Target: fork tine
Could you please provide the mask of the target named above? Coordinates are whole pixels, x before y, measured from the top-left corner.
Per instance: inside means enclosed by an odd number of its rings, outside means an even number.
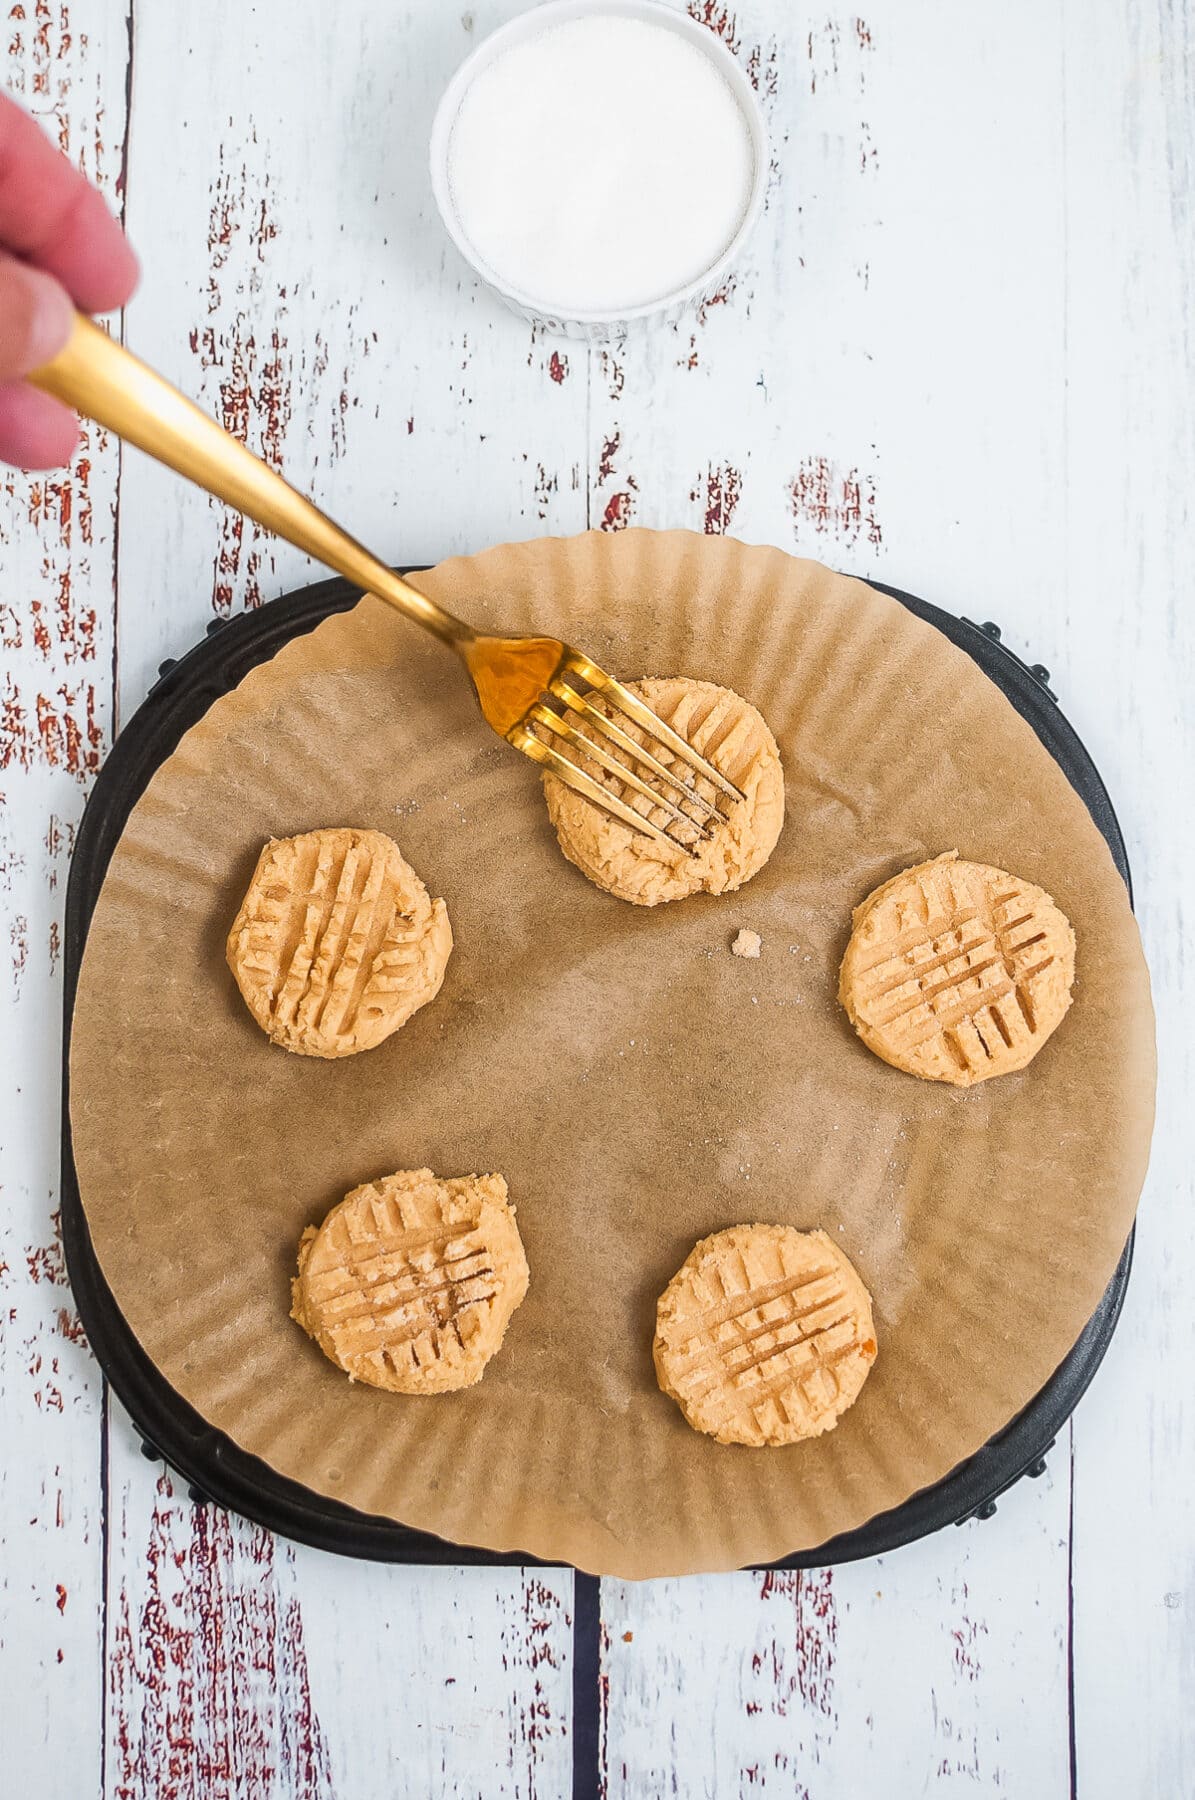
[[[700,809],[706,821],[710,821],[718,814],[715,803],[707,800],[626,733],[589,700],[570,686],[563,678],[557,678],[550,685],[550,692],[572,710],[583,716],[590,725],[624,752],[652,771]]]
[[[649,799],[653,805],[662,809],[676,822],[690,827],[704,837],[709,835],[710,826],[691,817],[637,775],[622,762],[546,705],[538,703],[530,709],[527,718],[536,720],[589,757],[631,789]]]
[[[745,797],[740,790],[624,685],[586,661],[578,664],[578,671],[601,693],[652,737],[663,744],[734,801],[743,801]]]
[[[518,724],[508,734],[507,741],[537,762],[549,768],[568,786],[634,830],[693,857],[697,853],[639,813],[588,775],[552,746],[544,743],[527,725]]]

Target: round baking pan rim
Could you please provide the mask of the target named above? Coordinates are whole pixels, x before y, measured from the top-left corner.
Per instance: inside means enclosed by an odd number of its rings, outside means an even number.
[[[134,1423],[147,1457],[163,1460],[186,1481],[196,1503],[216,1503],[293,1540],[339,1554],[380,1561],[450,1564],[534,1564],[540,1559],[516,1550],[499,1553],[455,1543],[347,1507],[282,1476],[210,1425],[171,1388],[136,1341],[104,1279],[91,1244],[72,1155],[69,1119],[70,1020],[87,931],[109,861],[125,822],[156,769],[209,706],[291,638],[355,604],[360,594],[340,579],[315,583],[232,619],[213,619],[204,638],[180,659],[163,664],[158,681],[120,733],[92,788],[75,840],[65,906],[61,1220],[66,1263],[81,1321],[104,1375]],[[883,1554],[950,1525],[993,1515],[999,1496],[1024,1476],[1041,1475],[1047,1454],[1099,1367],[1119,1320],[1132,1262],[1132,1234],[1094,1316],[1066,1358],[1031,1403],[981,1449],[937,1483],[853,1531],[769,1565],[775,1568],[815,1567]],[[1044,667],[1026,664],[1003,644],[998,626],[973,623],[892,586],[870,582],[940,631],[972,658],[1028,721],[1088,807],[1132,896],[1125,844],[1108,793],[1090,756],[1057,704]]]

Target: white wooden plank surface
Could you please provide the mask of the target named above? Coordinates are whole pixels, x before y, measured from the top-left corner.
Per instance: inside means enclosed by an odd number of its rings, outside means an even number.
[[[119,448],[89,431],[69,470],[36,478],[0,471],[0,1148],[0,1593],[0,1743],[6,1788],[59,1800],[96,1790],[101,1732],[102,1474],[102,1385],[81,1333],[66,1278],[57,1226],[59,1053],[62,909],[73,834],[87,787],[109,740],[113,638],[113,555]],[[77,162],[115,199],[124,137],[126,49],[120,12],[99,0],[74,0],[71,9],[30,2],[7,8],[0,54],[3,77]]]
[[[213,1507],[195,1507],[178,1481],[146,1464],[123,1420],[112,1436],[109,1535],[113,1576],[108,1627],[107,1790],[112,1796],[204,1800],[227,1794],[325,1800],[338,1796],[476,1795],[512,1800],[567,1791],[571,1765],[570,1616],[572,1577],[564,1571],[420,1569],[357,1564],[286,1543]]]
[[[670,1793],[691,1800],[747,1793],[843,1800],[863,1794],[970,1796],[977,1792],[1046,1797],[1068,1793],[1065,1613],[1069,1475],[1064,1458],[1059,1473],[1010,1493],[991,1524],[968,1526],[870,1563],[802,1573],[739,1575],[638,1585],[604,1583],[604,1659],[609,1683],[603,1764],[611,1798]]]
[[[1183,953],[1193,633],[1181,584],[1192,472],[1191,19],[1185,5],[1016,1],[997,12],[880,0],[860,13],[693,1],[757,77],[772,122],[777,164],[763,228],[725,298],[690,324],[603,354],[541,340],[475,288],[438,231],[423,168],[437,91],[469,44],[518,6],[268,0],[178,9],[99,1],[11,6],[8,81],[67,122],[73,152],[91,160],[98,100],[108,182],[120,167],[126,60],[133,51],[127,207],[146,277],[127,319],[127,341],[232,423],[383,553],[408,562],[535,532],[678,522],[792,546],[1004,626],[1010,643],[1044,661],[1122,809],[1160,994],[1163,1116],[1128,1314],[1102,1377],[1048,1471],[1003,1500],[999,1516],[864,1566],[796,1576],[604,1586],[603,1755],[610,1795],[883,1794],[1178,1795],[1195,1790],[1195,1555],[1185,1496],[1195,1475],[1195,1430],[1181,1372],[1192,1367],[1189,1134],[1182,1133],[1191,974]],[[556,1795],[569,1792],[572,1581],[568,1574],[384,1569],[343,1564],[192,1506],[142,1457],[118,1407],[108,1424],[63,1291],[50,1280],[56,1147],[55,922],[89,754],[208,619],[309,579],[306,564],[130,452],[120,481],[119,608],[111,584],[118,451],[93,446],[88,474],[48,488],[14,476],[0,514],[3,722],[0,726],[0,974],[6,1054],[1,1071],[0,1396],[9,1457],[0,1476],[0,1731],[16,1792],[118,1796]],[[54,609],[68,567],[73,625]]]
[[[1078,1790],[1085,1800],[1108,1800],[1125,1793],[1195,1793],[1195,1532],[1189,1500],[1195,1457],[1195,1316],[1188,1300],[1195,1271],[1195,1214],[1189,1102],[1195,1080],[1190,1021],[1195,979],[1189,952],[1195,855],[1189,825],[1195,752],[1195,636],[1190,599],[1195,411],[1191,330],[1195,292],[1195,243],[1192,232],[1195,19],[1188,5],[1102,9],[1098,19],[1068,3],[1066,232],[1068,247],[1067,584],[1055,627],[1070,645],[1077,716],[1121,806],[1152,969],[1159,1022],[1159,1122],[1125,1316],[1095,1405],[1081,1409],[1075,1424],[1074,1533],[1075,1742]]]

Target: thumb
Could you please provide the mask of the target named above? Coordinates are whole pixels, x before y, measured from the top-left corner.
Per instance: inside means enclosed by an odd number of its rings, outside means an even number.
[[[65,290],[51,275],[0,253],[0,382],[16,380],[50,360],[65,344],[73,324],[73,306]]]

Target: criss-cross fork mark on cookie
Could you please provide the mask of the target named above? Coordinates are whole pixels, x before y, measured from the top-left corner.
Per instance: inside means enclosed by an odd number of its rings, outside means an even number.
[[[293,889],[279,888],[268,894],[278,962],[269,985],[269,1010],[275,1021],[318,1029],[334,1021],[340,1030],[351,1030],[371,986],[370,1004],[377,1006],[383,993],[395,990],[413,960],[417,921],[405,908],[386,857],[378,854],[372,842],[348,833],[328,834],[302,848]]]
[[[759,725],[753,709],[735,693],[703,683],[684,688],[671,708],[656,700],[658,713],[697,753],[732,781],[742,783],[759,744]],[[633,774],[626,754],[611,755],[604,768],[591,770],[613,793],[643,817],[670,828],[678,843],[691,848],[710,836],[730,804],[706,777],[694,772],[668,748],[656,748],[657,762],[675,779],[670,808],[662,807],[658,793],[644,794],[640,786],[630,785],[620,774]],[[626,726],[626,735],[641,746],[648,742],[646,734],[634,724]]]
[[[355,1378],[403,1392],[436,1392],[473,1383],[501,1342],[508,1319],[527,1289],[527,1266],[503,1180],[495,1175],[439,1179],[427,1171],[404,1171],[349,1194],[301,1244],[292,1315],[338,1365]]]
[[[317,1311],[339,1361],[346,1369],[374,1359],[397,1374],[403,1362],[413,1370],[441,1360],[453,1346],[464,1352],[473,1326],[465,1314],[495,1301],[492,1261],[485,1243],[478,1243],[472,1226],[435,1235],[417,1234],[415,1246],[401,1238],[380,1245],[372,1255],[353,1264],[346,1259],[321,1269],[308,1284],[308,1306]]]
[[[433,903],[392,842],[381,834],[344,829],[318,831],[267,846],[229,942],[229,957],[252,1011],[270,1035],[289,1046],[328,1055],[370,1046],[394,1029],[435,991],[450,940],[440,902]],[[429,959],[428,936],[439,930],[446,941]]]
[[[997,883],[985,882],[986,869],[957,882],[952,866],[932,864],[909,875],[907,899],[897,901],[897,930],[854,972],[853,1011],[895,1061],[916,1060],[917,1053],[939,1040],[961,1075],[975,1076],[1027,1060],[1041,1031],[1033,984],[1055,964],[1056,927],[1041,907],[1049,898],[993,870]]]
[[[827,1248],[819,1255],[786,1256],[786,1233],[771,1238],[770,1255],[758,1245],[752,1251],[753,1272],[741,1248],[728,1246],[692,1277],[685,1306],[664,1325],[658,1359],[667,1384],[694,1425],[715,1436],[749,1442],[806,1437],[820,1432],[853,1400],[875,1350],[864,1292]],[[771,1280],[758,1280],[764,1257],[777,1271]],[[787,1241],[807,1242],[793,1232]]]

